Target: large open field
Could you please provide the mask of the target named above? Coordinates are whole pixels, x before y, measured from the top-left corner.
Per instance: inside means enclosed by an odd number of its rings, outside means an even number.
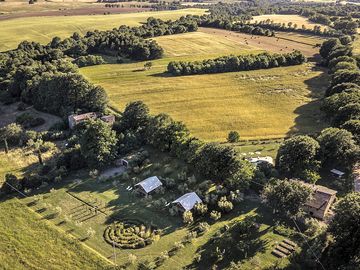
[[[309,133],[318,131],[322,126],[317,98],[321,97],[325,88],[323,71],[311,63],[297,66],[255,71],[175,77],[164,74],[167,64],[172,60],[189,60],[211,58],[222,55],[237,54],[247,54],[267,50],[275,52],[285,52],[303,46],[306,53],[309,57],[318,50],[310,45],[300,44],[294,41],[289,41],[266,37],[252,39],[250,35],[232,34],[227,31],[208,29],[202,29],[198,32],[166,37],[155,38],[164,49],[166,57],[160,60],[153,61],[153,68],[148,71],[141,70],[144,63],[114,64],[83,68],[80,72],[94,83],[103,86],[109,94],[112,106],[122,110],[128,101],[143,100],[150,107],[152,114],[164,112],[169,114],[176,119],[185,122],[193,134],[207,140],[224,141],[229,131],[238,130],[243,138],[247,139],[256,138],[274,138],[283,137],[294,132]]]
[[[152,16],[166,20],[171,19],[176,19],[187,14],[202,14],[206,11],[203,9],[184,9],[180,10],[155,12],[147,12],[123,14],[84,16],[69,16],[63,17],[59,16],[49,17],[31,17],[14,19],[1,21],[0,42],[0,51],[3,51],[15,48],[22,40],[35,41],[42,43],[48,43],[54,36],[58,36],[62,38],[70,36],[72,33],[76,32],[83,34],[90,30],[106,30],[126,24],[126,25],[135,26],[145,21],[148,17]]]

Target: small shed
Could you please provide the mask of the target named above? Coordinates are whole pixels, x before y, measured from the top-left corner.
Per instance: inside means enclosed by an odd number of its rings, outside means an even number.
[[[266,157],[256,157],[248,158],[248,161],[254,165],[256,166],[263,163],[274,164],[273,159],[273,158],[269,156],[264,156]]]
[[[333,169],[329,171],[334,175],[339,178],[343,177],[345,174],[345,173],[341,171],[336,169]]]
[[[177,205],[180,211],[188,211],[192,210],[196,203],[202,203],[202,201],[199,197],[195,192],[191,192],[185,194],[174,201],[173,200],[173,204]]]
[[[138,191],[146,195],[147,195],[161,186],[162,186],[162,182],[159,180],[157,176],[152,176],[136,184],[135,187]]]

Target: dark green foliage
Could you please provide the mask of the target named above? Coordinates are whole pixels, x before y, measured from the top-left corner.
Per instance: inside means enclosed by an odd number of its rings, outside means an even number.
[[[6,193],[13,193],[17,192],[16,189],[19,190],[23,189],[22,188],[22,184],[20,180],[14,175],[9,173],[5,175],[5,181],[2,185],[1,190],[2,191]]]
[[[218,181],[223,182],[231,176],[235,174],[241,167],[241,160],[237,157],[236,152],[233,148],[225,146],[215,143],[208,143],[203,146],[198,155],[195,159],[194,163],[198,172],[206,178],[210,179],[216,182]]]
[[[334,166],[338,165],[350,169],[359,156],[359,148],[356,144],[351,133],[347,130],[335,128],[328,128],[323,130],[317,139],[319,141],[321,158],[324,165]]]
[[[310,198],[312,194],[311,188],[307,187],[302,183],[295,180],[273,180],[265,186],[262,192],[262,196],[265,202],[276,212],[281,214],[285,214],[291,216],[295,216],[301,213],[301,208],[304,204]]]
[[[324,263],[327,267],[327,269],[335,270],[336,269],[357,269],[356,265],[359,266],[360,250],[360,232],[359,228],[360,220],[360,193],[350,193],[336,205],[335,211],[335,215],[330,224],[329,231],[333,236],[334,240],[331,244],[327,255],[325,258]]]
[[[236,131],[230,131],[228,135],[227,141],[231,143],[235,143],[239,141],[240,137],[239,133]]]
[[[117,141],[116,134],[111,128],[108,124],[100,120],[90,120],[86,122],[86,128],[79,141],[81,153],[84,157],[89,167],[94,168],[101,168],[105,166],[110,164],[116,157],[117,150],[116,147]]]
[[[353,136],[355,141],[356,141],[359,146],[360,144],[360,120],[350,120],[341,125],[341,128],[346,130],[352,133]]]
[[[318,172],[319,167],[320,163],[318,160],[318,154],[320,147],[318,142],[314,139],[308,136],[296,136],[286,140],[280,147],[276,159],[276,166],[280,173],[285,176],[290,178],[294,177],[301,178],[303,177],[306,171]]]
[[[122,115],[121,122],[120,127],[121,125],[121,130],[129,130],[136,131],[140,129],[146,129],[149,124],[150,119],[148,106],[146,105],[141,101],[134,101],[136,102],[131,102],[127,104],[124,111]]]
[[[304,63],[306,60],[305,56],[299,51],[294,52],[285,54],[276,54],[262,53],[257,55],[237,56],[226,56],[214,59],[210,59],[199,62],[198,61],[192,62],[175,62],[173,61],[168,64],[167,71],[174,75],[183,75],[202,74],[217,73],[248,70],[264,69],[285,66],[298,65]]]
[[[85,56],[81,56],[74,60],[76,61],[74,61],[79,67],[83,67],[97,65],[104,64],[105,62],[101,56],[92,55],[89,55]]]
[[[57,74],[43,78],[40,82],[37,90],[33,94],[33,103],[35,108],[55,114],[63,116],[79,111],[89,112],[88,111],[104,112],[107,104],[107,96],[103,88],[99,86],[95,86],[90,83],[81,75],[72,73],[66,74]]]

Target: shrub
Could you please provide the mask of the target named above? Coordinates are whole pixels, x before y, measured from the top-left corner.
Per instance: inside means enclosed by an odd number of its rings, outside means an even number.
[[[209,230],[210,226],[207,222],[202,222],[198,224],[197,229],[199,235],[203,234],[204,233]]]
[[[183,214],[183,221],[185,224],[189,224],[193,222],[194,220],[193,221],[193,216],[191,211],[185,211]]]
[[[196,203],[194,207],[194,210],[196,214],[201,215],[205,215],[208,210],[208,208],[206,204],[200,203]]]
[[[240,138],[240,136],[238,132],[236,131],[230,131],[228,135],[227,141],[230,143],[235,143],[239,142]]]
[[[213,210],[212,212],[211,210],[210,217],[210,218],[214,220],[215,221],[219,220],[221,217],[221,212],[220,212]]]

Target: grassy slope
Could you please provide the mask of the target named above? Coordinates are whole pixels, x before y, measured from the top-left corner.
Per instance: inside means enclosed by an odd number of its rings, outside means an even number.
[[[166,69],[166,65],[172,60],[189,60],[209,58],[221,55],[260,52],[259,48],[242,45],[214,34],[198,32],[166,37],[156,38],[160,45],[164,48],[166,57],[159,60],[153,61],[154,67],[148,71],[142,71],[143,62],[128,64],[118,64],[89,67],[81,69],[81,73],[93,82],[102,86],[108,91],[112,106],[122,110],[127,103],[136,100],[142,100],[149,105],[152,113],[164,112],[185,123],[195,135],[207,140],[224,141],[230,130],[238,130],[243,138],[267,138],[282,137],[291,132],[313,132],[320,129],[318,105],[311,97],[316,96],[321,96],[324,90],[322,70],[317,70],[310,64],[266,70],[243,72],[175,77],[169,77],[162,74]]]
[[[69,238],[48,223],[41,219],[16,199],[9,200],[1,202],[0,221],[0,261],[1,269],[60,269],[101,269],[107,264],[84,247]]]
[[[109,15],[79,16],[51,17],[33,17],[1,21],[0,42],[0,51],[12,49],[16,47],[22,40],[35,41],[45,43],[49,42],[54,36],[58,36],[62,38],[70,36],[72,33],[77,32],[84,34],[90,30],[106,30],[126,24],[127,25],[134,26],[138,25],[149,17],[151,16],[163,19],[176,19],[181,16],[188,14],[200,15],[204,13],[205,9],[183,9],[172,11],[149,12]]]

